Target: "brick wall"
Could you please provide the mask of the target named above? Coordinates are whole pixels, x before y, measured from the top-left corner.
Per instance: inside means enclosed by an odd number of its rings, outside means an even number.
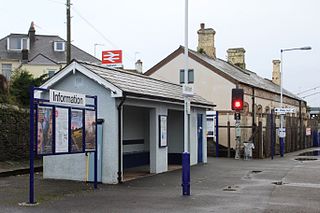
[[[29,155],[29,110],[18,109],[17,107],[2,105],[0,105],[0,161],[28,159]]]

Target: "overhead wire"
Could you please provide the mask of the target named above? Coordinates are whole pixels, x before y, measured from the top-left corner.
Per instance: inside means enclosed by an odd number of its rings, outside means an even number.
[[[320,94],[320,92],[316,92],[314,93],[313,93],[306,95],[303,97],[302,96],[303,99],[307,97],[312,96],[318,94]]]
[[[48,1],[59,4],[61,4],[65,5],[65,3],[60,1],[54,0],[46,0]]]
[[[301,92],[296,93],[296,95],[300,95],[307,92],[318,89],[319,87],[320,89],[320,86],[316,86],[316,87],[309,89],[305,90]]]
[[[92,24],[83,16],[80,13],[77,9],[76,10],[74,6],[70,8],[85,22],[97,33],[106,41],[110,44],[115,48],[117,48],[119,47],[110,40],[100,31]]]
[[[73,11],[87,24],[98,34],[108,43],[114,48],[119,49],[121,49],[118,46],[109,39],[98,29],[87,19],[73,6],[71,7],[72,11]],[[129,55],[127,55],[129,59],[130,58],[134,63],[135,61],[135,59]]]

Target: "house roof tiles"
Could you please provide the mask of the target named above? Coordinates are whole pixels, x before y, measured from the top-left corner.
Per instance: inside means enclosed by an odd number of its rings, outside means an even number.
[[[197,61],[205,66],[209,69],[217,73],[231,81],[235,83],[239,82],[248,85],[252,87],[259,88],[273,93],[280,94],[280,86],[274,83],[270,80],[263,78],[256,74],[256,73],[246,69],[242,69],[230,63],[218,58],[215,59],[211,58],[204,54],[199,53],[193,50],[189,49],[189,57]],[[184,50],[184,46],[180,46],[180,47],[160,62],[146,72],[145,75],[149,76],[154,73],[164,65],[180,54],[183,54]],[[283,94],[289,97],[293,98],[297,100],[304,100],[292,93],[284,89],[283,90]]]
[[[53,47],[55,41],[65,41],[65,40],[55,35],[35,35],[35,41],[30,43],[30,47],[28,53],[29,60],[35,58],[40,54],[46,58],[50,59],[52,61],[57,64],[66,64],[66,55],[65,51],[59,52],[54,51],[54,45]],[[0,59],[12,59],[21,60],[22,56],[21,51],[17,51],[7,50],[7,38],[28,38],[28,34],[10,34],[0,40]],[[71,45],[71,58],[83,61],[87,61],[91,63],[101,63],[101,61],[84,51],[80,49],[73,45]]]
[[[182,86],[180,85],[167,82],[155,79],[138,73],[134,73],[129,71],[108,68],[101,66],[91,64],[84,62],[78,62],[82,65],[93,72],[106,80],[116,86],[129,95],[138,96],[150,97],[163,99],[174,100],[181,102],[185,101],[182,92]],[[191,98],[191,102],[197,104],[204,105],[209,107],[213,107],[215,105],[196,94]]]

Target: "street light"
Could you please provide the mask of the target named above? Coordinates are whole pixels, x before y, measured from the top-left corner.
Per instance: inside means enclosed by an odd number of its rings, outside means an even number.
[[[95,43],[94,46],[94,57],[96,57],[96,47],[99,46],[104,46],[104,44]]]
[[[185,41],[184,58],[185,62],[184,73],[184,83],[183,87],[184,103],[184,149],[182,155],[182,192],[183,196],[190,196],[190,160],[189,143],[190,145],[189,138],[189,121],[190,105],[190,101],[188,96],[192,96],[193,90],[192,92],[188,94],[189,87],[188,83],[188,70],[189,72],[188,63],[188,0],[185,0]]]
[[[280,96],[280,108],[284,107],[283,106],[283,52],[293,51],[300,50],[309,50],[313,49],[309,46],[304,46],[306,47],[294,48],[280,49],[281,55],[281,62],[280,85],[280,89],[281,87]],[[283,127],[284,118],[284,114],[281,114],[280,117],[280,127],[279,131],[280,145],[280,156],[283,157],[284,155],[284,138],[286,134],[285,130]]]

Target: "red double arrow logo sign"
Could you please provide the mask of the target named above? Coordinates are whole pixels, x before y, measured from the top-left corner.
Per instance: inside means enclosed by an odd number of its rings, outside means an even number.
[[[122,50],[110,50],[106,51],[102,51],[102,64],[121,64],[122,62]]]

